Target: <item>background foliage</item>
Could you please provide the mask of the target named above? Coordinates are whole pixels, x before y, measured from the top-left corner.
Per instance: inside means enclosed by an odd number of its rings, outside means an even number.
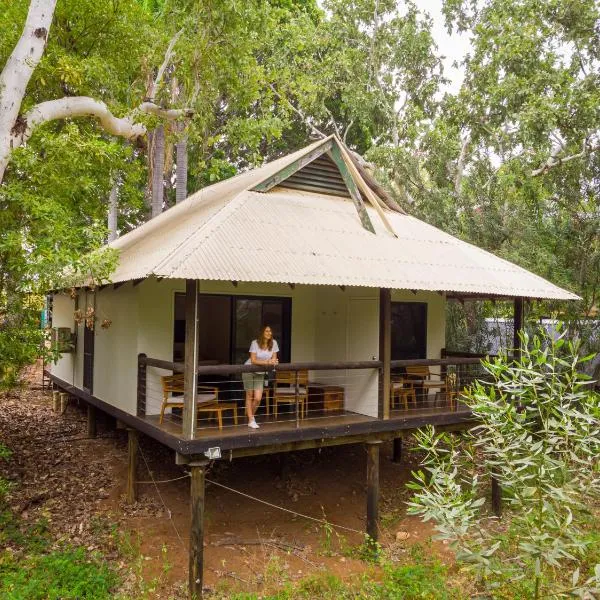
[[[40,101],[66,95],[90,95],[106,102],[116,115],[124,115],[141,102],[173,36],[181,30],[170,66],[155,98],[162,105],[194,107],[194,117],[167,129],[167,155],[181,135],[188,137],[189,187],[192,191],[305,145],[317,131],[337,134],[375,165],[378,175],[406,210],[449,232],[492,251],[582,295],[583,301],[562,306],[547,303],[534,308],[537,315],[559,310],[565,317],[595,314],[600,286],[600,229],[598,133],[600,129],[600,7],[592,0],[444,0],[444,12],[449,30],[469,35],[473,46],[462,66],[465,81],[457,92],[448,91],[427,8],[409,0],[279,0],[238,2],[233,0],[59,0],[46,53],[29,86],[23,109]],[[23,331],[33,332],[25,310],[64,266],[105,241],[108,194],[119,173],[119,229],[122,234],[147,219],[148,149],[145,141],[132,145],[106,135],[91,118],[51,122],[38,129],[25,147],[16,151],[0,190],[0,349],[3,363],[20,365],[33,357],[32,351],[11,349]],[[28,5],[27,0],[0,0],[0,66],[4,63],[19,36]],[[458,308],[455,323],[477,323],[493,309],[483,304],[467,315]],[[173,161],[168,159],[165,175],[166,205],[173,203]],[[552,156],[564,158],[583,153],[534,177],[533,173]],[[454,339],[468,343],[466,328],[458,328]]]

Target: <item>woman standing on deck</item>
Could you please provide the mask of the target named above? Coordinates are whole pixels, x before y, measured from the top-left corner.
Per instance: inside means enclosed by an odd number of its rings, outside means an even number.
[[[278,360],[277,355],[279,351],[277,341],[273,339],[272,331],[270,325],[266,325],[261,328],[258,338],[252,341],[249,351],[250,357],[245,364],[272,366],[278,364]],[[254,416],[262,398],[265,376],[265,372],[242,373],[242,378],[246,395],[246,414],[248,418],[248,427],[255,429],[259,428]]]

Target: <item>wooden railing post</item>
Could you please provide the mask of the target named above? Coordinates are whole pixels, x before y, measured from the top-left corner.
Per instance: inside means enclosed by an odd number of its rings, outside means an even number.
[[[197,280],[189,279],[186,282],[185,310],[186,320],[185,333],[184,394],[183,421],[182,432],[184,437],[188,439],[194,439],[197,425],[197,381],[198,377],[197,368],[198,338],[198,287]]]
[[[296,428],[300,428],[299,402],[299,372],[297,369],[295,372],[295,393],[296,415]]]
[[[387,288],[380,288],[380,300],[379,304],[380,312],[379,345],[380,353],[380,359],[382,363],[380,388],[381,394],[379,417],[388,420],[390,416],[391,380],[391,290]]]
[[[145,416],[146,412],[147,392],[147,367],[146,360],[147,356],[143,353],[139,353],[138,356],[137,381],[137,416]]]

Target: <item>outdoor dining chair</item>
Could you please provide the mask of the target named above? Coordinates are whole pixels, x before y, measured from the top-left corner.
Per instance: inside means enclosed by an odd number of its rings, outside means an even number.
[[[278,404],[299,404],[300,418],[304,418],[305,413],[307,412],[308,390],[308,370],[301,370],[299,371],[275,371],[275,375],[274,386],[272,394],[273,410],[275,418],[277,418],[278,412]]]
[[[234,424],[238,424],[237,411],[237,404],[230,402],[218,402],[219,388],[212,386],[204,386],[197,386],[198,393],[196,397],[197,401],[197,413],[206,412],[216,414],[220,430],[223,426],[222,417],[222,413],[226,410],[233,410]],[[183,394],[184,388],[184,374],[176,374],[171,376],[162,376],[161,381],[163,392],[163,400],[160,413],[159,424],[163,423],[165,408],[183,408],[184,404],[182,395],[174,396],[174,394]]]

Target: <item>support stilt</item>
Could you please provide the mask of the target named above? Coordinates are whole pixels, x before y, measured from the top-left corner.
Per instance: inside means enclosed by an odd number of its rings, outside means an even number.
[[[69,400],[69,394],[64,392],[60,392],[60,413],[63,414],[66,410]]]
[[[133,503],[137,500],[137,474],[138,452],[138,431],[133,429],[128,429],[128,471],[127,478],[126,501],[129,505]]]
[[[60,393],[58,390],[54,390],[53,393],[53,411],[55,412],[59,412],[60,410]]]
[[[378,510],[379,498],[379,467],[380,441],[366,442],[367,456],[367,532],[370,539],[374,542],[378,541],[379,525],[379,514]]]
[[[392,462],[396,463],[400,463],[402,458],[403,439],[400,437],[393,439],[393,451]]]
[[[502,508],[501,487],[496,477],[492,475],[491,482],[492,508],[494,513],[497,517],[501,517],[502,512]]]
[[[95,406],[88,404],[87,409],[87,434],[88,438],[96,438],[97,433],[97,429],[96,410]]]
[[[205,484],[205,471],[208,461],[204,462],[200,462],[190,463],[191,477],[190,493],[191,519],[189,553],[189,600],[199,600],[202,598],[203,580],[203,562],[204,528]]]

